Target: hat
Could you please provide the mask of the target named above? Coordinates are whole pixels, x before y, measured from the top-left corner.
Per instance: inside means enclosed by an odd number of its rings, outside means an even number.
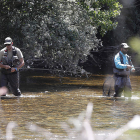
[[[129,46],[125,43],[121,43],[120,47],[123,48],[129,48]]]
[[[5,44],[4,42],[5,46],[7,44],[11,44],[12,43],[12,39],[9,37],[8,36],[5,40]]]

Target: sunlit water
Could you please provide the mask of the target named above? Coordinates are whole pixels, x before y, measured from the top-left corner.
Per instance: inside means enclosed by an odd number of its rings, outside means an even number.
[[[66,131],[62,127],[62,122],[66,122],[68,124],[68,120],[72,117],[77,118],[81,112],[85,111],[88,103],[91,102],[93,103],[93,111],[91,120],[91,124],[92,128],[96,135],[100,137],[108,136],[113,132],[124,125],[133,118],[134,115],[140,115],[140,76],[131,76],[131,80],[133,89],[133,94],[132,98],[122,98],[115,100],[113,98],[107,97],[102,96],[102,88],[104,80],[108,75],[93,75],[88,78],[84,77],[77,77],[70,78],[66,77],[64,78],[54,77],[50,75],[36,73],[32,74],[26,74],[21,71],[21,84],[22,96],[18,98],[10,94],[8,94],[6,98],[1,98],[0,119],[0,139],[6,139],[6,127],[9,122],[13,121],[17,123],[17,127],[13,128],[13,132],[15,139],[22,140],[35,140],[33,139],[42,140],[46,139],[40,132],[36,133],[30,131],[26,126],[31,123],[37,125],[41,127],[54,134],[48,137],[48,139],[56,140],[60,140],[67,139],[76,140],[76,137],[68,138]],[[136,131],[127,132],[117,139],[127,139],[133,137],[133,139],[138,139],[140,138],[138,130]]]

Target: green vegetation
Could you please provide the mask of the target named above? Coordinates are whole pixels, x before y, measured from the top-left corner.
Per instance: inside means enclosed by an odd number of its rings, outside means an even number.
[[[116,19],[115,18],[120,15],[121,10],[122,6],[118,1],[119,0],[94,0],[96,1],[88,0],[76,0],[80,2],[79,3],[83,5],[83,6],[87,11],[90,18],[90,21],[92,25],[100,29],[99,30],[99,31],[102,36],[104,36],[108,31],[112,31],[111,30],[116,28],[118,23]]]
[[[19,47],[23,51],[27,66],[32,64],[32,58],[44,59],[44,67],[51,69],[59,69],[65,71],[69,71],[74,73],[81,72],[81,68],[77,66],[79,61],[83,62],[87,59],[87,55],[88,55],[91,49],[96,49],[102,46],[101,40],[97,39],[96,35],[99,28],[100,28],[100,32],[103,36],[108,30],[111,30],[117,26],[117,22],[113,19],[120,14],[120,10],[121,6],[116,0],[108,0],[110,1],[103,0],[99,0],[95,2],[86,1],[64,0],[39,0],[23,0],[12,0],[14,1],[6,0],[0,0],[0,23],[2,28],[0,30],[0,43],[2,48],[5,37],[9,36],[13,38],[15,46]]]

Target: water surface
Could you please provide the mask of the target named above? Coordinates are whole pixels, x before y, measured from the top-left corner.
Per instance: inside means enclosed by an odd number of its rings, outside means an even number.
[[[68,119],[71,118],[78,118],[80,113],[86,110],[87,105],[89,102],[93,103],[93,109],[91,121],[91,125],[94,132],[100,136],[106,136],[124,125],[133,118],[134,115],[140,114],[140,76],[131,76],[131,80],[133,89],[133,95],[131,99],[126,98],[122,98],[117,100],[110,98],[102,96],[102,89],[103,83],[106,77],[111,75],[89,75],[89,77],[64,77],[55,77],[50,75],[37,73],[29,74],[21,72],[21,83],[22,97],[18,98],[14,98],[12,94],[7,94],[9,98],[1,99],[1,110],[0,123],[1,139],[5,139],[6,129],[7,124],[12,121],[16,122],[18,126],[13,129],[13,133],[16,139],[21,140],[32,140],[36,139],[41,140],[47,139],[39,132],[34,133],[30,131],[27,126],[29,124],[35,124],[40,127],[50,132],[51,135],[48,134],[48,139],[60,140],[67,139],[77,139],[74,136],[69,138],[66,132],[62,127],[62,122],[66,122],[69,126]],[[138,129],[137,131],[127,132],[122,136],[117,139],[127,139],[133,136],[133,139],[139,139],[140,137],[137,133]],[[70,126],[72,128],[75,126],[71,125]]]

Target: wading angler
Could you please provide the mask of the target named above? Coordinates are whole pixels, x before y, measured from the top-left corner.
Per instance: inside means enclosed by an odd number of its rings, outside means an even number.
[[[7,87],[9,85],[12,92],[15,96],[20,96],[21,94],[21,92],[19,88],[19,69],[24,66],[24,60],[23,55],[19,48],[18,48],[14,46],[13,47],[13,42],[11,38],[9,37],[8,36],[5,40],[5,44],[4,42],[5,47],[0,51],[0,62],[1,72],[1,76],[0,83],[1,87]]]
[[[121,49],[120,52],[117,53],[114,58],[114,65],[113,69],[114,75],[115,84],[114,89],[115,87],[115,92],[114,97],[120,97],[123,91],[124,91],[124,95],[125,97],[129,97],[133,96],[131,94],[131,84],[129,74],[130,76],[130,72],[134,72],[135,70],[135,69],[132,63],[131,58],[131,57],[127,55],[127,50],[128,52],[129,47],[126,43],[122,43],[120,46]]]

